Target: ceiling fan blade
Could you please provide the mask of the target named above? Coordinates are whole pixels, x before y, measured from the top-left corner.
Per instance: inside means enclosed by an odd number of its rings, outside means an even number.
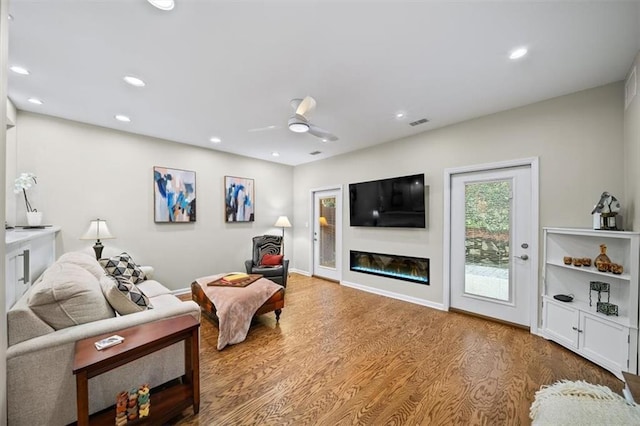
[[[325,130],[318,127],[310,123],[309,124],[309,129],[308,133],[309,133],[315,136],[324,140],[331,141],[337,141],[338,137]]]
[[[316,106],[316,102],[314,98],[310,96],[306,96],[300,103],[297,107],[295,113],[308,119],[308,115],[314,110]]]
[[[257,128],[249,129],[248,132],[258,132],[275,129],[281,126],[274,125],[270,125],[268,126]]]

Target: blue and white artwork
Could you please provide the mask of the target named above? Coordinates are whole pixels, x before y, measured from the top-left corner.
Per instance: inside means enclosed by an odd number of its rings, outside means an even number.
[[[196,193],[195,172],[177,169],[173,169],[154,166],[154,193],[155,203],[154,216],[155,222],[182,223],[196,221]]]
[[[225,222],[254,222],[254,201],[255,197],[254,190],[254,179],[235,177],[229,176],[225,176]]]

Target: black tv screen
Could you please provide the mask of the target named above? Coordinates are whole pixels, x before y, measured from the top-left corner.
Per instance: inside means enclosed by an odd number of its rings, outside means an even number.
[[[425,195],[424,174],[415,175],[351,184],[349,186],[350,208],[350,226],[378,227],[394,227],[425,228]]]

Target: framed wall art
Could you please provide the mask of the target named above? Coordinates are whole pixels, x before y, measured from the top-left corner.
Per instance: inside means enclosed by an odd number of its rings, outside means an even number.
[[[224,176],[225,200],[225,222],[253,222],[255,210],[254,202],[255,198],[254,183],[253,179],[229,176]]]
[[[158,223],[184,223],[196,221],[196,173],[193,171],[154,166],[154,220]]]

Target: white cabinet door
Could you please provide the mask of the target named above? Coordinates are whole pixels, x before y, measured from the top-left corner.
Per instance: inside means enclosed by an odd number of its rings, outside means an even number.
[[[580,348],[584,356],[610,370],[628,371],[629,344],[629,328],[623,326],[614,322],[608,321],[590,313],[582,312],[580,322]]]
[[[577,328],[579,324],[579,311],[573,308],[568,304],[561,302],[556,303],[548,300],[544,300],[543,318],[544,332],[547,337],[571,349],[578,349],[578,333]]]
[[[17,262],[19,262],[17,255],[13,254],[8,254],[6,257],[6,270],[5,274],[6,296],[6,310],[8,311],[10,307],[14,304],[17,299],[16,294],[16,288],[15,284],[18,278],[17,273]]]

